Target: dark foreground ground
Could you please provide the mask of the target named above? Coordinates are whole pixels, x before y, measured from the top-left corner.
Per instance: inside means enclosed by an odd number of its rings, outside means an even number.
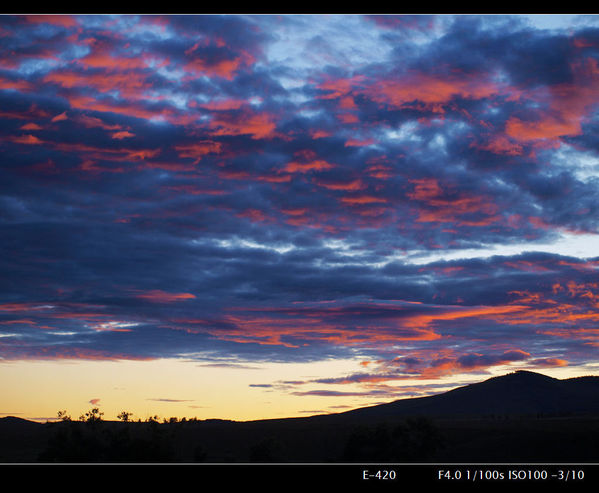
[[[599,416],[582,416],[507,416],[435,419],[420,417],[371,420],[335,416],[243,422],[212,420],[169,423],[145,422],[62,422],[41,424],[10,417],[0,419],[0,463],[42,462],[255,462],[326,463],[349,462],[428,462],[432,463],[503,462],[559,462],[584,463],[599,462]]]

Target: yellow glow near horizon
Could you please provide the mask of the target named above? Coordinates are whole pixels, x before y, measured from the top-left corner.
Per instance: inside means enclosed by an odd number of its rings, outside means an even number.
[[[272,388],[249,386],[268,384],[289,380],[307,380],[324,376],[341,376],[357,370],[357,361],[344,360],[309,363],[249,363],[245,366],[235,367],[207,366],[206,362],[171,359],[160,359],[151,361],[105,361],[71,360],[39,361],[33,360],[4,362],[0,364],[1,379],[4,383],[0,416],[9,415],[40,421],[55,419],[58,410],[66,410],[74,420],[93,407],[99,407],[104,414],[104,419],[115,420],[118,413],[125,410],[133,413],[136,420],[156,415],[164,419],[172,416],[203,419],[211,418],[247,420],[288,417],[329,412],[327,407],[344,404],[354,407],[368,405],[369,398],[344,398],[342,404],[337,397],[299,396]],[[99,399],[97,404],[91,403],[95,399]]]
[[[106,420],[114,420],[121,411],[133,412],[133,419],[146,419],[151,416],[206,419],[215,418],[241,421],[304,416],[342,411],[413,396],[413,394],[400,395],[402,388],[426,387],[430,383],[445,384],[446,388],[437,387],[426,394],[442,392],[466,383],[473,383],[520,369],[526,369],[525,365],[505,365],[489,369],[488,373],[457,374],[434,380],[421,380],[415,379],[384,382],[390,390],[389,395],[361,396],[342,396],[294,395],[294,391],[322,389],[350,392],[364,392],[368,388],[363,384],[326,385],[322,384],[307,384],[281,388],[281,381],[306,381],[319,378],[334,378],[360,372],[359,362],[355,360],[334,360],[306,363],[249,363],[245,366],[233,367],[210,366],[205,362],[176,359],[159,359],[151,361],[91,361],[87,360],[23,361],[3,361],[0,365],[0,379],[3,383],[0,417],[10,415],[42,422],[55,419],[59,410],[66,410],[74,420],[94,407],[99,407]],[[571,368],[567,367],[532,370],[560,379],[597,373],[599,365]],[[249,385],[272,385],[254,387]]]

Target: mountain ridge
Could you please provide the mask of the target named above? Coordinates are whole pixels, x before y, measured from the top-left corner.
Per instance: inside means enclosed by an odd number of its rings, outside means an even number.
[[[433,417],[454,416],[477,416],[531,414],[543,415],[556,414],[582,414],[599,413],[599,376],[576,377],[567,379],[558,379],[534,372],[523,370],[519,370],[511,373],[453,389],[443,393],[430,396],[397,400],[392,402],[339,413],[339,415],[358,417],[386,417],[415,415]]]

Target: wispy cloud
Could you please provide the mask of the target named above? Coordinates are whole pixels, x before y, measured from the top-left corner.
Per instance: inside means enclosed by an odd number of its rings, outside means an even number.
[[[154,401],[171,403],[188,402],[193,402],[193,400],[170,399],[168,398],[149,398],[145,400]]]

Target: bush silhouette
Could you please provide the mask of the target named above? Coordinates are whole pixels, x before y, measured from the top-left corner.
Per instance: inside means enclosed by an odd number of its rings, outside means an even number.
[[[133,413],[123,411],[117,415],[117,418],[125,423],[130,421],[130,419],[133,414]]]
[[[50,462],[165,462],[173,459],[173,453],[171,439],[158,426],[158,422],[152,419],[145,423],[129,423],[130,413],[123,412],[118,416],[124,423],[107,423],[102,420],[103,413],[98,408],[94,408],[80,417],[79,421],[71,421],[65,411],[61,411],[57,414],[62,421],[57,423],[50,423],[54,428],[54,432],[50,437],[46,448],[39,456],[39,461]]]

